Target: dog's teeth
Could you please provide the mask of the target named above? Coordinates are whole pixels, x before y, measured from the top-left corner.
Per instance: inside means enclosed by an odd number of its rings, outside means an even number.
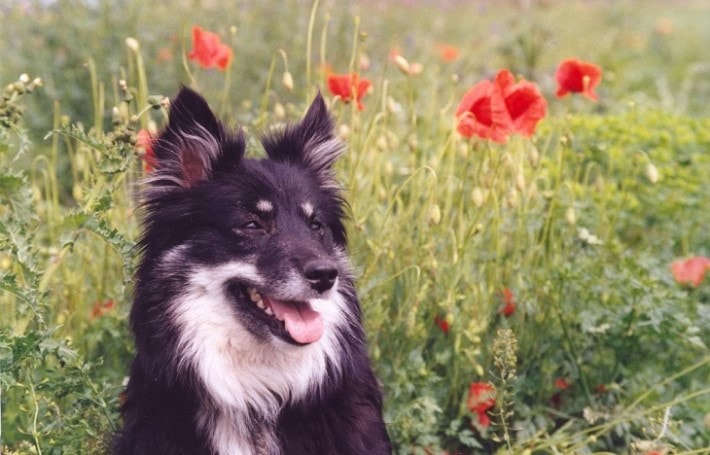
[[[275,314],[271,308],[272,307],[265,307],[264,310],[267,315],[272,316]]]
[[[261,297],[258,292],[255,288],[248,288],[248,294],[251,300],[255,303],[261,300]]]
[[[260,299],[254,302],[257,306],[259,308],[263,310],[267,308],[265,304],[261,298],[258,298]]]

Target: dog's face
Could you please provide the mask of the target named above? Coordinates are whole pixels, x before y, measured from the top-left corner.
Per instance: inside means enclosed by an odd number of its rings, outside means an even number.
[[[178,367],[198,372],[205,388],[222,407],[275,407],[288,400],[295,400],[318,388],[328,374],[337,374],[347,330],[359,321],[359,309],[353,290],[343,222],[344,205],[330,168],[341,150],[341,142],[334,136],[332,121],[320,96],[316,98],[302,121],[262,139],[268,158],[260,160],[244,159],[245,141],[241,133],[228,133],[217,120],[202,97],[185,88],[171,104],[169,125],[155,142],[156,169],[146,183],[144,233],[141,243],[143,254],[132,319],[138,341],[150,346],[156,331],[175,334]],[[146,318],[157,322],[153,328],[143,325]],[[167,321],[171,332],[165,332],[162,321]]]

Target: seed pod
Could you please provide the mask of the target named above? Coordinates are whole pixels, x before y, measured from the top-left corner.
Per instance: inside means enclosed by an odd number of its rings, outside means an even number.
[[[565,219],[568,224],[572,226],[576,225],[576,215],[575,211],[573,207],[569,207],[566,211],[565,215]]]
[[[135,52],[138,52],[140,48],[140,45],[137,39],[131,37],[127,37],[125,40],[125,44],[126,44],[128,48]]]
[[[289,91],[292,91],[294,87],[294,83],[292,75],[289,71],[285,71],[283,74],[282,79],[282,83],[285,88]]]
[[[659,178],[659,172],[655,165],[652,163],[648,163],[646,167],[646,176],[650,182],[650,183],[654,184],[658,182]]]
[[[430,225],[437,225],[440,223],[441,219],[441,210],[438,204],[434,204],[430,209],[428,219]]]
[[[408,62],[403,56],[399,55],[394,55],[393,60],[395,64],[402,73],[409,75],[411,71],[411,70],[410,66]]]
[[[480,187],[474,187],[471,193],[471,197],[473,201],[475,206],[478,208],[482,207],[485,201],[485,197],[483,191]]]
[[[284,119],[286,115],[286,111],[282,103],[276,103],[274,107],[274,113],[275,117],[279,120],[283,120]]]

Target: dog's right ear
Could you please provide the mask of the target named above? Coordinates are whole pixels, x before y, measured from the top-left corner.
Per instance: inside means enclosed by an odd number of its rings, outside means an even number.
[[[169,122],[165,131],[159,136],[154,149],[157,161],[155,180],[161,182],[170,182],[184,188],[190,188],[202,181],[210,179],[216,166],[229,161],[238,161],[243,157],[245,149],[245,140],[240,130],[235,134],[227,133],[203,97],[193,90],[183,87],[177,96],[171,103],[169,113]]]

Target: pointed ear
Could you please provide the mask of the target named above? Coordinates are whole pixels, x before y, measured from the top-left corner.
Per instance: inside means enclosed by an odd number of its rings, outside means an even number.
[[[211,178],[214,170],[220,160],[241,159],[245,148],[245,142],[241,133],[234,135],[227,134],[203,97],[193,90],[183,87],[175,99],[171,102],[168,127],[159,137],[154,150],[158,163],[157,181],[171,182],[185,188],[189,188],[200,182]]]
[[[300,123],[288,126],[282,131],[262,138],[263,144],[269,158],[273,160],[295,163],[301,163],[314,171],[321,178],[323,183],[332,183],[332,165],[344,149],[342,141],[334,134],[334,123],[328,111],[322,96],[319,92]]]

